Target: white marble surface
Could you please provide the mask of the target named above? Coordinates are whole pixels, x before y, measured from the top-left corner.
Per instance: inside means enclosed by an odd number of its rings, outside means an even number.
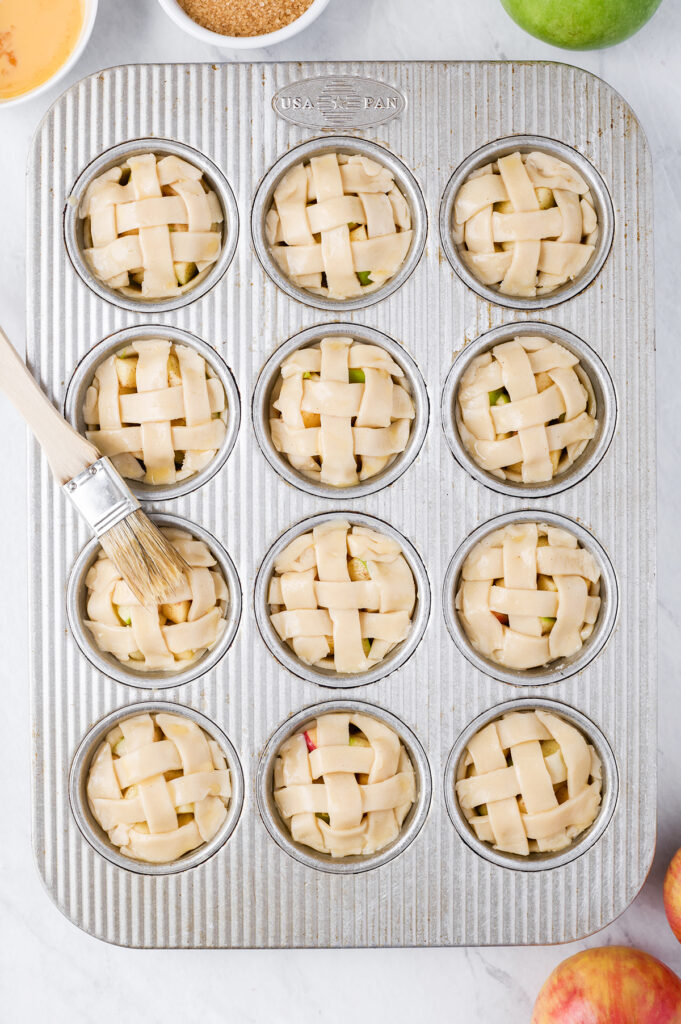
[[[3,1020],[32,1024],[48,1017],[52,1022],[193,1021],[278,1022],[368,1020],[400,1022],[427,1016],[434,1022],[465,1019],[476,1024],[526,1024],[533,1000],[546,975],[561,959],[587,944],[624,943],[643,947],[681,972],[681,948],[667,927],[660,893],[666,864],[681,841],[681,744],[681,700],[678,651],[681,647],[681,566],[677,527],[681,449],[678,439],[681,350],[678,339],[678,286],[681,227],[681,120],[679,116],[681,15],[679,0],[665,0],[652,22],[632,40],[608,51],[581,54],[561,52],[528,37],[507,18],[496,0],[332,0],[326,12],[306,33],[279,47],[253,53],[253,59],[546,59],[573,62],[603,77],[624,95],[641,119],[652,147],[655,168],[657,297],[660,655],[659,836],[656,860],[642,894],[617,922],[585,942],[562,947],[432,950],[233,952],[175,951],[133,951],[109,947],[80,932],[58,913],[44,892],[33,864],[30,839],[26,606],[25,441],[23,426],[0,399],[0,429],[4,486],[2,516],[5,557],[1,584],[0,679],[6,709],[1,778],[3,828],[0,843],[0,1003]],[[195,42],[176,29],[153,0],[102,0],[90,46],[64,85],[17,108],[0,111],[0,321],[19,347],[24,346],[24,177],[29,141],[40,119],[63,86],[102,67],[134,61],[214,61],[234,57]]]

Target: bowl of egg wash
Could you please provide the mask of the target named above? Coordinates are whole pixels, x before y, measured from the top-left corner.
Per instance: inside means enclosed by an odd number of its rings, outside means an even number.
[[[91,35],[99,0],[0,0],[0,110],[34,97],[50,88],[70,70],[80,57]]]

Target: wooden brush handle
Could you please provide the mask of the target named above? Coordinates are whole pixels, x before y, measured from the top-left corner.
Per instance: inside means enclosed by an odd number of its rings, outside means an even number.
[[[99,458],[100,454],[94,446],[74,430],[54,407],[44,393],[0,327],[0,387],[26,421],[46,456],[55,479],[62,485],[76,476]]]

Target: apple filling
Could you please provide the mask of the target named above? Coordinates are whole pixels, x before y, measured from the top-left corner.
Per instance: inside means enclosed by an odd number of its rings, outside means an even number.
[[[295,841],[334,858],[352,855],[374,854],[398,838],[403,822],[416,798],[415,773],[407,751],[395,732],[377,719],[365,714],[335,712],[321,715],[305,729],[297,732],[282,745],[275,762],[274,773],[274,797],[280,814]]]

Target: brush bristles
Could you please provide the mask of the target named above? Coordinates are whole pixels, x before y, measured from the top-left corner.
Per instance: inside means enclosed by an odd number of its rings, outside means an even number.
[[[100,537],[101,545],[129,586],[138,601],[147,606],[172,602],[174,595],[185,581],[183,574],[190,568],[172,545],[142,510],[138,508],[118,524]]]

